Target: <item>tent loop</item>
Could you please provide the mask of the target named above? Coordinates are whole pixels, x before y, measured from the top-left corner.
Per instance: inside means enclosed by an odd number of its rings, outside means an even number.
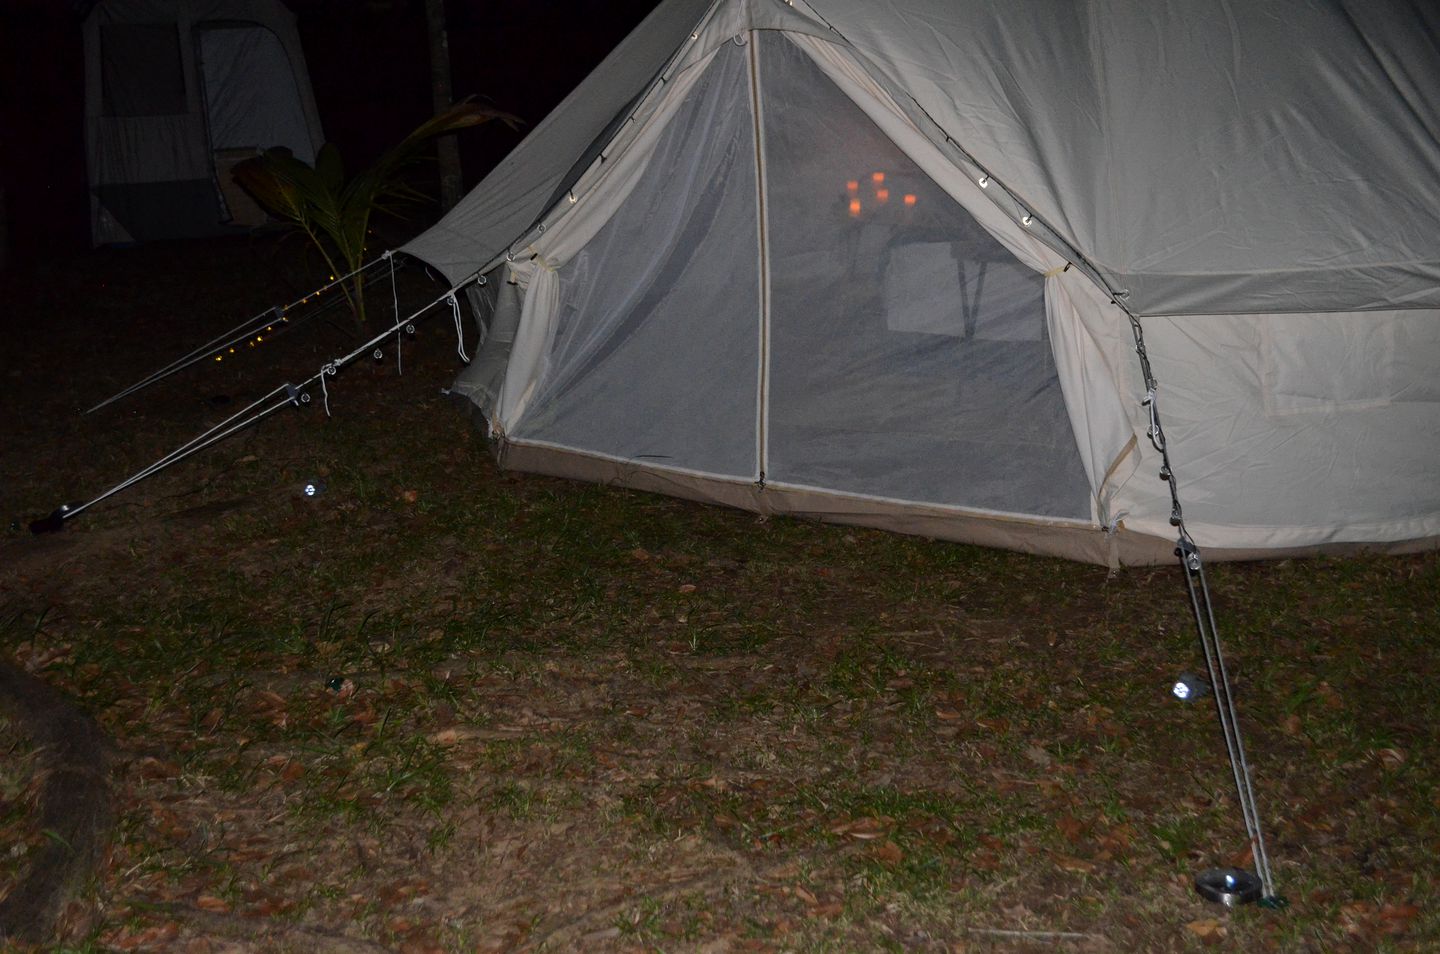
[[[451,306],[457,338],[457,353],[461,360],[468,365],[471,360],[465,351],[462,319],[457,297],[452,290],[445,300]]]
[[[403,375],[402,337],[398,327],[401,318],[398,301],[398,292],[395,275],[396,269],[393,252],[388,250],[382,255],[383,259],[388,260],[390,265],[389,274],[392,293],[392,308],[393,318],[397,325],[396,338],[397,374]]]
[[[748,38],[743,34],[737,34],[731,38],[731,41],[738,47],[742,48],[749,44]]]
[[[1163,454],[1166,450],[1163,433],[1160,427],[1157,414],[1156,399],[1157,393],[1156,388],[1152,386],[1147,390],[1146,397],[1139,403],[1147,409],[1149,421],[1146,433],[1154,446]]]
[[[327,417],[332,417],[328,401],[328,389],[326,385],[326,376],[334,376],[337,372],[336,364],[332,361],[322,366],[318,375],[318,382],[321,387],[325,410]]]

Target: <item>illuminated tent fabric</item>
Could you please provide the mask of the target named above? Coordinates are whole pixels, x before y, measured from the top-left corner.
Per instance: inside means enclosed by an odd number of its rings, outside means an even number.
[[[1037,5],[941,0],[672,0],[662,6],[443,221],[405,247],[459,280],[480,270],[483,347],[454,387],[482,411],[505,466],[635,486],[767,512],[798,514],[1115,564],[1170,560],[1174,537],[1129,316],[1144,329],[1189,530],[1212,557],[1263,556],[1365,545],[1394,550],[1435,545],[1440,533],[1440,50],[1435,14],[1419,3],[1154,4],[1140,0]]]
[[[229,179],[233,165],[267,147],[284,146],[311,162],[323,139],[293,16],[278,0],[106,0],[93,8],[84,23],[86,67],[86,140],[92,211],[92,238],[95,244],[213,235],[263,223],[265,214]]]

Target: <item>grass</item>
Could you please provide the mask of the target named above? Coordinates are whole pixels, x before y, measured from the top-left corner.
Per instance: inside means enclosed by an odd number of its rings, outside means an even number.
[[[330,388],[334,411],[287,414],[96,508],[56,539],[10,533],[0,584],[0,647],[73,696],[115,739],[120,820],[107,866],[62,940],[76,951],[127,946],[178,922],[178,944],[218,929],[190,913],[209,905],[283,946],[304,947],[300,926],[438,950],[747,948],[797,950],[1112,948],[1199,950],[1211,918],[1230,946],[1277,950],[1425,950],[1440,943],[1436,744],[1440,561],[1435,554],[1213,566],[1210,571],[1286,912],[1217,911],[1195,897],[1189,882],[1201,867],[1243,860],[1245,845],[1213,708],[1172,704],[1164,689],[1176,672],[1201,666],[1178,569],[1106,571],[1065,562],[710,508],[643,494],[496,472],[481,436],[436,393],[452,371],[442,326],[423,326],[401,377],[357,367]],[[195,317],[131,287],[115,321],[147,319],[140,341],[83,322],[89,276],[137,261],[103,256],[32,279],[27,295],[57,295],[51,339],[16,334],[56,389],[32,394],[1,454],[15,514],[49,512],[58,487],[99,487],[189,436],[207,416],[195,393],[243,393],[333,350],[333,333],[317,326],[235,376],[171,380],[109,420],[75,419],[70,409],[152,361],[160,343],[198,338]],[[159,269],[183,259],[196,297],[234,294],[236,248],[225,245],[213,266],[166,248],[134,251]],[[1,821],[12,842],[35,835],[20,743],[9,744]],[[327,494],[303,500],[292,489],[312,474],[326,478]]]

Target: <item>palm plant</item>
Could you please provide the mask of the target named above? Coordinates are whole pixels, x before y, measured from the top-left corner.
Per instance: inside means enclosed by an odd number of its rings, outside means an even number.
[[[313,168],[283,147],[272,148],[235,166],[234,179],[274,216],[304,234],[319,251],[333,275],[350,275],[340,286],[361,329],[367,327],[363,275],[359,270],[365,262],[371,219],[378,212],[398,215],[404,204],[426,198],[405,176],[420,159],[423,146],[432,138],[497,119],[516,129],[521,123],[516,117],[468,98],[432,117],[379,157],[372,166],[348,178],[340,152],[332,142],[319,149]]]

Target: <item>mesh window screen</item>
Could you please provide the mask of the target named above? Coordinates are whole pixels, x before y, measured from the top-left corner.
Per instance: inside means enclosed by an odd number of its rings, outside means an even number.
[[[212,149],[289,147],[297,158],[308,163],[314,162],[314,151],[291,61],[278,36],[261,25],[200,29],[198,34],[207,121]]]
[[[183,114],[187,111],[185,82],[177,27],[172,24],[140,24],[117,23],[102,25],[100,29],[102,98],[104,115],[120,117],[171,115]]]
[[[747,478],[755,476],[758,342],[758,272],[755,153],[746,50],[731,44],[723,49],[671,119],[640,181],[612,220],[562,269],[558,331],[535,396],[514,434],[634,460]]]
[[[787,39],[765,33],[760,49],[772,294],[767,477],[774,481],[906,500],[1035,515],[1090,518],[1089,488],[1062,398],[1045,325],[1042,277],[1022,265],[912,162]]]

